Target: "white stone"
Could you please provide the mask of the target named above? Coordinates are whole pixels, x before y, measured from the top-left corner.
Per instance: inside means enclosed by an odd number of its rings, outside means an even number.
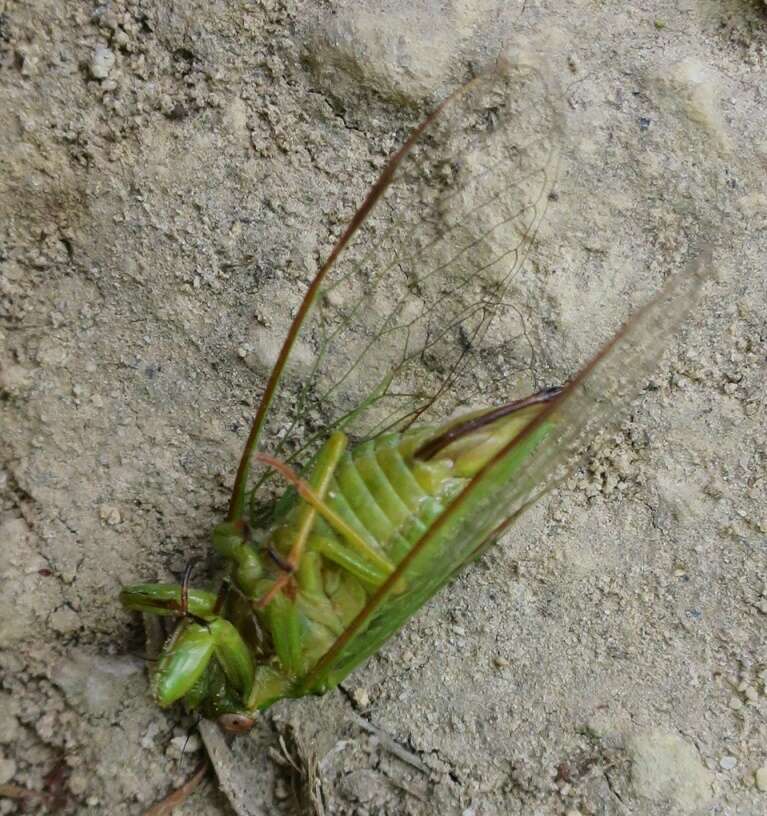
[[[92,57],[90,65],[90,73],[96,79],[104,79],[108,77],[115,63],[115,55],[112,50],[104,46],[97,46]]]
[[[720,759],[719,765],[723,770],[727,771],[731,770],[736,767],[737,763],[737,758],[730,755],[726,755]]]

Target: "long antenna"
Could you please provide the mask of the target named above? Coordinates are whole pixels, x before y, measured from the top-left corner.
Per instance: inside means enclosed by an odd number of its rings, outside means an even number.
[[[402,146],[391,158],[327,258],[310,285],[289,330],[266,386],[240,460],[229,506],[227,520],[233,522],[243,517],[248,478],[252,456],[264,427],[268,413],[283,375],[287,361],[296,340],[317,299],[321,285],[339,256],[392,182],[400,165],[426,130],[430,127],[448,105],[465,94],[478,82],[484,78],[486,74],[474,78],[449,95],[430,115],[415,128]]]

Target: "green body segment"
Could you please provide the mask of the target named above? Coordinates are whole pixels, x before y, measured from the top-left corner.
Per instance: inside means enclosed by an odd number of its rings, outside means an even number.
[[[318,498],[316,509],[292,490],[292,498],[278,503],[273,523],[258,543],[247,535],[247,525],[224,523],[214,531],[214,547],[230,564],[232,585],[221,608],[214,611],[214,594],[189,589],[189,617],[182,621],[166,646],[155,673],[154,688],[157,701],[165,706],[181,698],[210,717],[231,713],[251,714],[281,698],[327,691],[369,655],[468,560],[475,555],[455,540],[454,520],[443,518],[447,508],[491,457],[500,450],[541,410],[533,405],[444,447],[438,454],[425,459],[415,454],[445,428],[424,427],[384,435],[347,450],[345,436],[334,433],[316,457],[305,478]],[[160,614],[179,614],[181,589],[167,585],[140,585],[124,589],[121,600],[129,608]],[[384,586],[387,592],[385,604],[372,614],[327,671],[317,671],[324,657]],[[513,478],[514,469],[539,441],[539,434],[515,449],[489,475],[491,482]],[[286,565],[298,542],[301,553],[297,567],[286,583]],[[481,512],[481,503],[469,503],[453,514],[459,525],[466,513]],[[437,525],[441,528],[409,562],[411,549]],[[388,581],[401,562],[408,566]]]
[[[497,491],[493,488],[499,488],[513,478],[515,472],[546,436],[551,429],[543,425],[512,450],[487,473],[483,490],[470,494],[467,500],[443,518],[441,508],[434,504],[428,503],[435,511],[428,516],[429,542],[406,567],[405,574],[409,588],[403,593],[391,592],[377,615],[372,616],[364,628],[338,654],[327,672],[309,672],[293,689],[296,696],[327,691],[337,685],[355,668],[378,650],[388,637],[398,629],[463,567],[483,551],[495,540],[495,530],[498,525]],[[460,533],[468,527],[472,527],[472,539],[479,544],[467,552],[465,537]],[[438,520],[446,522],[437,525]]]
[[[322,518],[317,518],[307,541],[307,551],[297,575],[297,594],[295,602],[269,606],[285,606],[287,616],[297,612],[298,642],[290,638],[291,647],[295,650],[289,666],[293,680],[300,680],[364,606],[370,596],[384,581],[405,554],[463,486],[467,480],[452,478],[450,465],[443,460],[428,464],[413,462],[409,455],[425,437],[424,431],[386,435],[343,454],[336,467],[325,498],[326,504],[364,540],[374,557],[358,551]],[[281,524],[270,532],[269,541],[284,557],[295,533],[296,521],[302,504],[299,500]],[[257,594],[264,594],[279,575],[279,566],[269,564]],[[274,620],[282,615],[275,610],[270,617],[275,646],[279,652],[281,637],[274,629]],[[410,475],[404,488],[396,477],[403,472]],[[410,507],[400,497],[400,493],[407,494]]]

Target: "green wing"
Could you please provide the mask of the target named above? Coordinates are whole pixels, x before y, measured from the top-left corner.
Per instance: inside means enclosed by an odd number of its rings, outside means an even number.
[[[616,426],[627,412],[631,400],[640,391],[672,333],[695,307],[703,284],[711,272],[710,250],[701,249],[683,272],[669,280],[660,293],[641,309],[599,354],[587,364],[562,393],[503,450],[480,471],[400,563],[391,576],[296,689],[299,694],[323,690],[340,682],[351,670],[370,655],[489,542],[495,539],[520,513],[565,476],[579,458],[586,443]],[[394,588],[404,580],[407,591],[394,595]]]
[[[267,385],[241,461],[229,511],[230,522],[242,517],[251,456],[262,438],[283,440],[266,448],[280,459],[306,462],[332,429],[343,429],[357,439],[368,438],[388,429],[402,428],[422,417],[445,417],[460,403],[467,404],[479,394],[473,363],[482,357],[484,371],[493,353],[499,382],[529,369],[532,353],[519,317],[506,302],[544,214],[557,173],[562,127],[557,96],[537,70],[502,62],[457,90],[418,126],[389,163],[312,282],[296,314]],[[291,372],[291,363],[300,345],[302,359],[310,358],[309,371]]]

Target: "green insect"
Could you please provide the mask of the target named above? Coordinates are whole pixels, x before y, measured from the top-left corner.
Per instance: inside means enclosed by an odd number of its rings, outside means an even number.
[[[650,302],[563,388],[549,388],[493,408],[455,413],[456,406],[470,404],[487,383],[476,376],[480,363],[507,384],[524,368],[524,328],[508,302],[553,191],[563,129],[553,90],[536,69],[504,62],[461,87],[420,124],[391,159],[307,290],[272,370],[239,465],[226,521],[213,530],[214,549],[228,567],[217,592],[191,588],[188,571],[182,584],[141,584],[125,587],[119,597],[128,609],[180,619],[153,672],[153,691],[161,707],[180,702],[234,731],[248,730],[260,712],[279,699],[328,692],[371,655],[435,593],[500,537],[524,509],[565,476],[591,438],[619,421],[624,407],[654,366],[668,337],[694,306],[708,269],[708,251],[703,251]],[[265,514],[257,502],[268,481],[276,477],[290,486]],[[397,215],[382,226],[368,216],[383,198]],[[270,422],[281,439],[270,454],[259,450]],[[257,485],[247,487],[254,460],[264,467]]]

